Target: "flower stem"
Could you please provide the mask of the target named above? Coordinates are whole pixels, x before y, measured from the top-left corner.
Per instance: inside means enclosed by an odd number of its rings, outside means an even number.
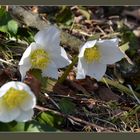
[[[65,80],[67,77],[69,73],[73,67],[77,62],[78,60],[78,56],[75,56],[72,62],[65,71],[62,76],[58,79],[58,83],[62,84]]]
[[[105,78],[103,78],[99,81],[102,82],[106,84],[110,85],[114,87],[127,94],[130,96],[133,96],[132,91],[130,89],[116,81],[114,81],[104,77]],[[136,96],[140,98],[140,94],[136,92],[134,92]]]

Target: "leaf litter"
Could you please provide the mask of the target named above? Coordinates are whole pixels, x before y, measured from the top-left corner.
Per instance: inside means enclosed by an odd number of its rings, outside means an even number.
[[[92,79],[87,76],[86,79],[76,81],[75,76],[76,71],[74,67],[62,85],[53,79],[46,79],[48,83],[41,88],[40,81],[35,76],[28,73],[24,82],[28,84],[38,98],[38,104],[35,109],[36,115],[35,113],[34,119],[41,123],[48,125],[62,131],[73,131],[96,132],[139,132],[140,116],[140,108],[138,103],[135,97],[135,93],[130,95],[125,93],[123,90],[116,87],[107,82],[97,82],[96,80]],[[138,95],[140,91],[138,87],[140,86],[139,81],[139,42],[139,19],[138,15],[139,11],[139,7],[119,6],[121,7],[106,6],[108,7],[100,6],[67,6],[63,7],[59,6],[54,7],[40,6],[34,6],[32,7],[24,6],[24,8],[32,13],[39,14],[44,21],[50,21],[51,23],[55,23],[63,30],[69,33],[82,41],[100,38],[104,39],[107,38],[112,38],[116,35],[122,39],[120,46],[124,44],[129,45],[129,46],[124,47],[129,60],[133,62],[136,67],[132,67],[126,60],[119,62],[114,66],[109,66],[107,70],[107,75],[111,80],[119,82],[132,92],[137,90]],[[8,63],[11,58],[13,59],[12,63],[16,64],[19,60],[25,47],[23,41],[21,46],[15,39],[11,44],[7,42],[7,36],[0,31],[1,48],[4,49],[4,53],[0,52],[1,59],[6,60]],[[19,80],[20,78],[19,72],[17,67],[12,67],[7,63],[1,61],[0,64],[0,86],[10,80]],[[76,51],[63,44],[62,45],[68,50],[70,55],[76,55]],[[64,69],[60,69],[59,71],[61,76]],[[21,26],[24,31],[29,28]],[[30,28],[32,32],[34,32],[34,29]],[[6,57],[6,52],[10,56]],[[29,39],[28,35],[25,39]],[[16,49],[14,52],[14,45]],[[6,43],[7,47],[4,47]],[[131,85],[131,91],[129,85]],[[46,112],[46,114],[42,113]]]

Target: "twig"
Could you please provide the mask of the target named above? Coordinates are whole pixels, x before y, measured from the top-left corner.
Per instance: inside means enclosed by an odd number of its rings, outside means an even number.
[[[96,119],[102,122],[104,122],[113,126],[117,129],[117,126],[114,124],[106,120],[101,119],[96,117],[93,117]]]
[[[45,97],[49,99],[57,108],[58,109],[60,110],[60,108],[58,104],[46,93],[44,93]]]
[[[63,95],[58,95],[54,93],[53,95],[52,92],[49,96],[56,97],[60,98],[58,97],[65,98],[66,98],[74,100],[80,100],[81,102],[81,99],[76,99],[78,98],[74,97]]]
[[[97,25],[98,30],[104,35],[106,35],[106,33],[98,26]]]
[[[57,115],[61,116],[65,118],[71,119],[76,122],[84,124],[90,126],[94,128],[100,129],[102,131],[108,130],[108,129],[95,124],[90,122],[85,121],[79,118],[75,117],[71,115],[67,115],[54,110],[47,108],[42,107],[37,105],[35,108],[40,110],[43,111],[47,111],[52,112]]]
[[[17,66],[7,61],[0,58],[0,62],[7,64],[8,65],[15,66]]]

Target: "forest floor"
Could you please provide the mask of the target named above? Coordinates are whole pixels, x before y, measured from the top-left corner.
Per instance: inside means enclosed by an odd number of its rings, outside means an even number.
[[[46,85],[40,89],[40,82],[34,76],[28,75],[24,82],[28,84],[35,93],[39,94],[39,97],[37,105],[35,109],[35,114],[33,119],[39,123],[47,125],[56,131],[69,132],[136,132],[140,132],[140,7],[136,6],[60,6],[10,6],[3,9],[10,14],[13,19],[17,21],[18,25],[18,31],[14,33],[2,29],[2,21],[0,24],[0,86],[7,82],[13,80],[18,82],[21,78],[18,68],[18,63],[24,51],[31,42],[34,35],[42,27],[48,26],[48,24],[55,24],[63,33],[61,39],[61,45],[68,53],[70,58],[78,54],[78,45],[80,45],[88,40],[100,39],[107,39],[117,37],[121,40],[119,45],[125,50],[126,58],[115,64],[107,66],[106,76],[105,74],[103,81],[97,81],[93,78],[87,76],[86,79],[80,80],[76,80],[76,66],[73,67],[63,84],[61,84],[56,81],[48,77]],[[65,68],[59,70],[59,76],[63,75]],[[15,11],[20,7],[24,12]],[[25,16],[28,12],[28,18]],[[7,19],[3,17],[6,23]],[[1,9],[0,16],[1,17],[2,10]],[[44,129],[43,131],[48,131]]]

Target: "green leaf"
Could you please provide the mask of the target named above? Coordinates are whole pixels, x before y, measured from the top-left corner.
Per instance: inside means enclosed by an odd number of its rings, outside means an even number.
[[[0,20],[2,16],[3,17],[5,13],[6,12],[4,8],[0,8]]]
[[[0,122],[0,131],[10,131],[9,128],[8,123],[4,123]]]
[[[29,44],[33,42],[34,42],[34,36],[37,31],[34,33],[33,32],[29,27],[18,27],[18,31],[16,35],[17,35],[17,36],[20,40],[24,40],[25,41]]]
[[[129,42],[128,42],[124,44],[119,47],[123,52],[127,51],[129,48]]]
[[[62,8],[59,13],[58,12],[56,16],[56,20],[58,23],[62,23],[66,25],[71,25],[72,24],[73,16],[72,11],[71,13],[70,7],[64,6],[62,6]]]
[[[16,33],[17,35],[18,25],[16,21],[12,19],[11,14],[10,16],[9,12],[5,11],[5,9],[4,8],[0,8],[0,31],[6,33],[13,35],[16,35]]]
[[[46,121],[44,122],[47,122],[50,126],[54,127],[54,118],[51,114],[47,113],[42,113],[41,117],[44,118],[42,119]]]
[[[129,48],[129,42],[128,42],[124,44],[119,47],[122,52],[124,52],[128,50]],[[134,64],[129,57],[125,54],[125,57],[129,64],[130,63],[131,65],[135,65]]]
[[[71,114],[75,111],[75,107],[76,105],[72,102],[70,100],[63,98],[65,99],[61,99],[59,103],[59,106],[62,112],[64,112],[66,114]]]
[[[138,91],[140,90],[140,84],[138,84],[135,90]]]
[[[27,130],[31,132],[32,131],[36,131],[41,132],[45,131],[43,132],[48,131],[56,131],[58,130],[54,128],[49,126],[50,125],[45,125],[39,122],[35,121],[32,121],[25,124],[25,130]]]
[[[0,8],[0,26],[7,25],[8,21],[10,21],[12,19],[9,13],[7,11],[6,12],[4,8]]]
[[[55,128],[59,128],[59,126],[63,123],[64,119],[60,116],[58,116],[58,115],[51,112],[43,112],[38,116],[37,120],[38,119],[40,123],[41,121],[41,123],[50,125],[50,126]]]
[[[8,33],[7,25],[2,25],[4,26],[0,26],[0,31],[6,33]]]
[[[15,35],[17,34],[18,28],[18,23],[14,20],[10,20],[7,25],[8,27],[9,32]]]
[[[7,131],[7,132],[9,131],[18,132],[16,131],[21,132],[25,132],[23,131],[32,132],[40,132],[51,131],[55,131],[57,130],[47,125],[45,125],[41,123],[34,120],[31,121],[25,122],[18,122],[14,121],[9,123],[0,123],[0,131]]]

